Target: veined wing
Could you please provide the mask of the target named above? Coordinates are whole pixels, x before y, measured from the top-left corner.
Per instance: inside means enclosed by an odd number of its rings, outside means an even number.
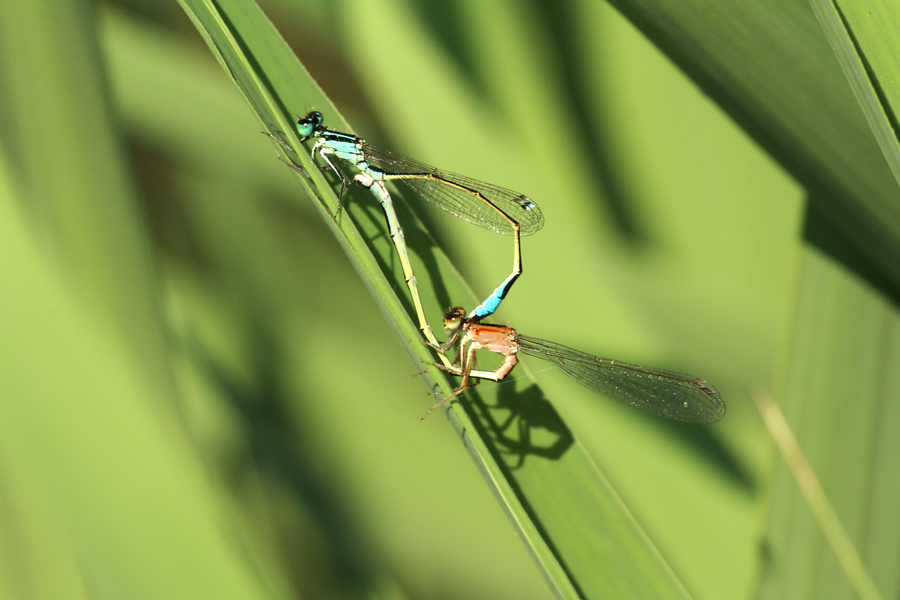
[[[520,352],[550,361],[581,384],[610,398],[653,414],[675,420],[698,423],[711,423],[724,418],[726,407],[717,390],[706,381],[692,376],[598,357],[551,342],[520,335],[516,338],[520,346]]]
[[[501,234],[513,234],[515,230],[513,222],[518,223],[522,236],[534,233],[542,228],[544,221],[540,208],[528,197],[518,192],[438,169],[412,159],[364,144],[363,149],[365,163],[383,173],[385,179],[398,179],[403,181],[424,198],[430,202],[463,220]]]

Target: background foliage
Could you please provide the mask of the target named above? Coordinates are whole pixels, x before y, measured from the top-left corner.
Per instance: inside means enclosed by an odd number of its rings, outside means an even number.
[[[494,420],[493,436],[511,481],[532,481],[530,517],[561,548],[595,530],[586,499],[570,496],[566,472],[540,490],[529,472],[560,473],[577,452],[592,457],[666,562],[598,561],[596,551],[626,554],[606,537],[564,559],[564,569],[584,595],[591,567],[612,597],[632,572],[675,573],[669,591],[701,597],[839,598],[856,593],[756,417],[750,396],[773,388],[868,573],[883,597],[897,597],[896,457],[898,233],[896,122],[896,39],[889,3],[861,14],[838,3],[770,2],[743,3],[623,1],[597,3],[325,2],[260,3],[313,79],[297,77],[297,94],[310,104],[283,106],[289,115],[327,107],[315,83],[365,139],[448,169],[523,191],[540,203],[548,225],[525,243],[525,273],[496,317],[526,333],[607,356],[694,373],[714,381],[728,404],[728,418],[712,428],[668,423],[598,398],[542,364],[529,364],[532,375],[471,396],[467,407]],[[356,274],[345,243],[258,132],[261,125],[178,4],[0,1],[0,353],[0,595],[12,598],[310,597],[543,598],[553,594],[506,515],[442,415],[416,420],[431,402],[402,324],[372,298],[371,274]],[[453,265],[480,297],[508,272],[509,240],[463,224],[411,198],[400,207],[433,325],[443,307],[466,301]],[[342,229],[356,225],[405,304],[378,208],[354,191]],[[239,3],[223,2],[224,30],[244,18]],[[584,526],[560,535],[551,520],[564,512]],[[263,33],[252,44],[281,43]]]

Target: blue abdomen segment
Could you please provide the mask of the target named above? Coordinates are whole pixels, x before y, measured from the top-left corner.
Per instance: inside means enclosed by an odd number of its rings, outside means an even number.
[[[483,302],[469,314],[469,318],[483,318],[492,314],[497,310],[513,284],[522,272],[514,272]]]

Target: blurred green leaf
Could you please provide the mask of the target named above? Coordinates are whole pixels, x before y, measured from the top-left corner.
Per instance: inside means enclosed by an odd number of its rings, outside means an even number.
[[[60,267],[89,300],[105,306],[123,326],[123,335],[135,341],[134,350],[139,353],[162,390],[172,393],[156,299],[157,285],[139,208],[108,101],[99,53],[96,14],[87,4],[44,1],[22,5],[3,3],[0,21],[4,83],[0,92],[0,104],[6,126],[0,129],[0,138],[14,188],[22,209],[32,218],[34,227],[43,231],[61,263]]]
[[[811,4],[834,51],[855,96],[896,179],[900,182],[900,147],[896,115],[900,109],[900,91],[895,83],[900,75],[900,63],[896,50],[900,44],[900,8],[893,2],[871,2],[864,5],[853,2],[827,2],[823,0],[813,0]]]
[[[810,192],[809,213],[822,213],[816,219],[829,221],[835,234],[853,249],[853,268],[867,273],[876,271],[873,281],[895,297],[900,286],[900,264],[893,258],[900,253],[900,205],[897,185],[822,32],[806,0],[765,0],[726,6],[706,0],[673,3],[662,0],[613,0],[613,4],[639,27],[714,100]]]
[[[783,386],[784,413],[836,512],[884,598],[897,596],[897,584],[893,568],[898,558],[896,499],[900,481],[891,465],[897,452],[900,381],[895,365],[900,351],[900,320],[895,306],[833,261],[811,249],[804,256],[800,288]],[[851,598],[860,592],[852,586],[782,461],[776,463],[769,504],[764,563],[759,592],[762,598]]]

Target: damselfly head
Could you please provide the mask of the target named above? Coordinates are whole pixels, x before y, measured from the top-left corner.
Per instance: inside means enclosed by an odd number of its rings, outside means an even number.
[[[311,111],[305,117],[298,119],[296,126],[298,132],[302,140],[306,140],[311,135],[321,127],[324,120],[322,114],[318,111]]]
[[[454,307],[449,309],[444,313],[443,324],[444,330],[448,332],[454,332],[459,329],[465,318],[466,312],[462,307]]]

